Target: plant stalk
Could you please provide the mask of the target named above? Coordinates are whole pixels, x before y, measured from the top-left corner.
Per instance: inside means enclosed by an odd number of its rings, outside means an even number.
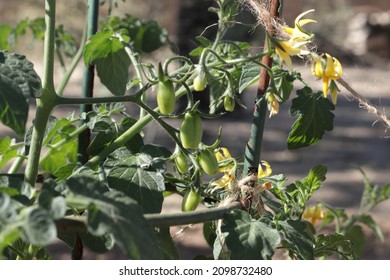
[[[88,0],[87,25],[87,36],[88,38],[96,33],[97,29],[98,22],[99,0]],[[93,98],[94,77],[95,67],[94,65],[88,65],[84,70],[83,76],[82,93],[82,97],[87,98]],[[91,133],[89,129],[85,129],[85,130],[81,132],[78,138],[78,161],[82,164],[87,163],[89,156],[87,150],[90,143]],[[92,104],[80,104],[80,113],[86,113],[92,110]],[[81,122],[80,126],[84,126],[84,122]]]
[[[200,210],[188,212],[173,213],[167,214],[145,214],[144,216],[151,226],[156,227],[167,227],[179,225],[202,223],[210,221],[222,219],[225,214],[235,209],[241,209],[242,205],[238,202],[233,202],[225,206],[210,208],[204,210]],[[84,217],[79,217],[77,218],[64,218],[56,221],[57,230],[62,233],[79,232],[77,233],[88,232],[85,222]]]
[[[43,140],[48,119],[53,109],[56,105],[56,96],[53,77],[54,71],[55,39],[55,20],[56,0],[45,0],[45,22],[46,28],[45,32],[44,47],[43,75],[42,80],[42,94],[41,98],[37,100],[36,116],[33,125],[33,129],[29,154],[25,174],[25,180],[34,187],[38,172],[39,161]]]
[[[248,175],[256,173],[260,162],[263,136],[267,107],[267,102],[265,98],[265,94],[269,84],[270,79],[270,75],[265,67],[261,67],[255,106],[254,107],[253,119],[251,128],[250,137],[246,146],[244,166],[244,175]],[[270,0],[270,14],[275,18],[279,17],[279,13],[281,4],[280,0]],[[261,63],[271,69],[272,67],[273,58],[268,54],[262,57]],[[269,35],[273,37],[274,31],[273,25],[269,25],[266,30]],[[268,44],[267,40],[264,41],[264,51],[267,52]]]

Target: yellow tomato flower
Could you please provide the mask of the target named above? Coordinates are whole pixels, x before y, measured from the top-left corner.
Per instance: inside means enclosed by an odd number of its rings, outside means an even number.
[[[223,147],[216,152],[215,151],[215,155],[217,159],[218,163],[219,163],[225,160],[232,159],[232,157],[228,149]],[[228,164],[230,165],[220,167],[219,170],[221,172],[228,172],[232,169],[234,165],[232,164]]]
[[[306,208],[302,216],[302,218],[310,221],[313,225],[319,220],[323,220],[325,216],[323,209],[320,204],[318,204],[314,206],[310,206]]]
[[[291,56],[298,55],[306,55],[310,52],[303,47],[310,42],[314,38],[313,34],[304,30],[302,27],[308,23],[315,22],[317,21],[310,19],[302,19],[302,17],[315,10],[310,10],[300,14],[295,20],[295,24],[294,28],[287,26],[282,27],[291,37],[287,40],[274,40],[276,54],[278,55],[281,63],[285,62],[287,66],[290,71],[292,70],[292,65]]]
[[[329,88],[329,84],[332,80],[336,80],[340,78],[342,74],[342,68],[341,64],[337,59],[326,53],[319,56],[315,55],[313,58],[313,62],[311,66],[311,70],[315,77],[322,79],[323,93],[324,97],[327,98]],[[338,89],[333,87],[332,85],[331,92],[332,101],[335,105],[337,101],[337,95]]]
[[[231,155],[228,149],[223,147],[221,147],[216,153],[215,151],[215,155],[217,159],[218,163],[222,163],[224,160],[226,164],[220,164],[222,165],[219,169],[219,171],[224,173],[224,175],[219,179],[211,183],[212,186],[215,186],[216,189],[224,188],[230,190],[232,190],[234,185],[235,177],[235,170],[233,170],[235,163],[234,165],[234,160]],[[230,158],[231,162],[228,162]]]
[[[285,40],[278,40],[277,44],[275,44],[275,51],[279,58],[279,62],[281,65],[284,61],[291,72],[292,68],[292,63],[291,56],[298,55],[302,52],[301,51],[300,47],[304,45],[305,43],[294,44],[294,42]]]
[[[308,23],[315,23],[316,21],[317,20],[309,19],[302,19],[305,15],[309,13],[314,11],[314,9],[312,9],[307,11],[300,14],[295,20],[295,24],[294,28],[292,28],[288,26],[284,26],[283,28],[290,36],[291,34],[291,40],[296,42],[309,41],[313,39],[313,34],[304,30],[302,27]]]
[[[219,179],[211,183],[212,186],[215,186],[215,189],[226,189],[230,191],[233,190],[234,183],[235,179],[235,175],[234,174],[224,173],[224,175]]]
[[[260,179],[268,176],[271,175],[272,171],[272,169],[268,162],[263,160],[262,160],[258,167],[258,179]],[[264,165],[264,170],[263,168]]]

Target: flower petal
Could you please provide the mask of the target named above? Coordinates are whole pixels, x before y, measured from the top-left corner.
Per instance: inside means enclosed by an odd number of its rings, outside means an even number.
[[[329,85],[329,78],[327,76],[323,76],[323,83],[322,81],[323,87],[323,94],[324,98],[327,98],[328,91]]]
[[[296,17],[295,22],[296,25],[300,23],[298,22],[300,22],[302,17],[303,17],[307,14],[315,11],[314,9],[310,9],[310,10],[304,12],[300,14]]]
[[[262,160],[260,164],[259,163],[258,172],[258,177],[259,179],[265,177],[269,176],[272,172],[272,169],[268,162]],[[262,164],[265,168],[264,170],[262,166]]]

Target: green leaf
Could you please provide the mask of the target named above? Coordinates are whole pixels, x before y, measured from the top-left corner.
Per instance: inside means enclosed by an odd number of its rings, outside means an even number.
[[[7,24],[0,24],[0,49],[5,50],[9,50],[11,49],[11,45],[9,41],[9,39],[12,33],[12,29],[11,25]]]
[[[26,209],[26,213],[21,213],[26,215],[25,221],[22,227],[23,238],[28,242],[34,245],[47,245],[53,242],[57,236],[57,232],[55,223],[48,211],[43,208],[34,207]]]
[[[43,144],[51,149],[51,151],[49,155],[41,160],[40,165],[42,169],[50,173],[54,174],[68,164],[73,164],[76,162],[77,154],[77,149],[78,141],[76,136],[71,134],[77,129],[73,124],[74,120],[65,118],[58,120],[54,117],[50,117],[46,128],[45,133]],[[56,148],[52,146],[61,141],[66,141],[65,143]],[[29,140],[25,141],[29,143]]]
[[[322,137],[325,131],[331,131],[333,128],[333,124],[334,114],[330,111],[334,109],[334,105],[329,100],[322,97],[322,93],[320,92],[313,93],[311,89],[307,87],[297,91],[298,97],[294,98],[290,109],[290,114],[293,116],[300,115],[293,125],[293,126],[288,138],[288,150],[296,149],[316,144]]]
[[[164,259],[167,260],[175,260],[179,259],[179,254],[174,242],[173,241],[170,232],[169,227],[165,228],[155,228],[156,233],[159,243],[159,247],[163,253],[164,255]]]
[[[209,47],[214,43],[211,41],[207,38],[203,36],[196,36],[195,38],[202,46],[207,47]]]
[[[273,78],[271,81],[271,86],[276,90],[277,94],[283,102],[287,101],[289,99],[291,92],[293,88],[293,83],[296,79],[299,74],[295,72],[291,73],[288,71],[283,69],[278,65],[279,66],[275,66],[272,68],[273,74]]]
[[[110,187],[122,191],[137,201],[140,205],[144,213],[159,213],[161,210],[163,199],[162,193],[165,189],[164,178],[161,172],[159,172],[156,168],[160,169],[161,162],[155,162],[152,156],[146,153],[142,153],[117,161],[116,163],[109,172],[107,177],[107,181]]]
[[[130,37],[130,41],[135,52],[141,53],[144,52],[151,52],[161,47],[165,42],[167,38],[167,31],[159,26],[157,22],[153,20],[143,21],[137,18],[127,14],[124,18],[114,17],[109,18],[103,27],[112,31],[118,32],[122,34],[126,33],[126,37]]]
[[[216,237],[217,239],[216,230],[214,225],[214,221],[210,221],[212,222],[208,222],[204,223],[203,228],[203,235],[206,241],[210,247],[213,247]]]
[[[326,179],[327,167],[324,165],[318,165],[310,169],[308,176],[301,181],[304,186],[308,191],[308,195],[307,199],[309,199],[314,192],[320,188],[322,184]]]
[[[20,232],[19,230],[14,228],[15,227],[7,227],[4,229],[0,229],[0,260],[4,259],[5,258],[3,254],[4,249],[10,245],[20,237]]]
[[[15,140],[13,137],[11,140],[11,138],[7,136],[3,138],[0,138],[0,169],[1,169],[12,159],[18,156],[18,148],[15,144]]]
[[[34,69],[34,65],[23,55],[12,53],[5,51],[0,51],[0,77],[4,78],[8,78],[12,83],[8,85],[14,87],[12,88],[18,87],[26,98],[31,97],[39,98],[41,95],[41,83],[40,78]]]
[[[76,54],[77,50],[77,44],[76,40],[70,33],[66,31],[63,25],[60,25],[56,28],[55,32],[55,36],[56,48],[63,51],[63,52],[67,57],[71,58]]]
[[[25,127],[27,120],[29,107],[28,100],[29,97],[40,97],[41,93],[41,84],[39,76],[36,73],[33,68],[33,64],[24,56],[4,51],[0,51],[0,118],[1,122],[12,129],[20,136],[24,135],[25,131]]]
[[[59,181],[64,180],[71,176],[76,168],[80,166],[76,163],[69,163],[55,170],[53,174]]]
[[[114,36],[115,32],[112,30],[107,29],[100,32],[98,32],[90,38],[89,42],[86,44],[84,54],[84,61],[87,66],[94,63],[98,60],[108,58],[111,54],[119,51],[124,49],[123,45],[118,38]]]
[[[118,134],[113,131],[109,131],[111,132],[98,132],[91,142],[87,149],[87,151],[90,156],[94,156],[96,155],[105,148],[113,141],[117,138]]]
[[[0,229],[2,229],[5,224],[15,222],[17,218],[17,205],[16,201],[11,198],[12,197],[7,194],[2,192],[0,192],[0,221],[1,221],[0,225]]]
[[[3,138],[0,138],[0,155],[2,155],[4,154],[11,149],[12,139],[9,137],[7,136]]]
[[[313,245],[313,241],[309,234],[306,231],[306,223],[302,221],[296,220],[297,221],[289,220],[284,221],[277,221],[277,224],[280,226],[288,246],[287,246],[289,250],[293,251],[298,258],[306,260],[314,259]]]
[[[49,183],[51,182],[46,181],[43,186],[39,193],[38,200],[39,205],[43,208],[47,210],[53,219],[56,220],[64,217],[67,209],[65,198],[56,190],[55,189],[56,186],[54,182]]]
[[[259,221],[253,220],[247,212],[240,210],[236,210],[224,217],[224,224],[222,227],[222,232],[229,233],[225,239],[226,244],[231,253],[231,259],[268,259],[272,257],[276,249],[276,247],[280,242],[280,237],[278,231],[265,223]]]
[[[195,57],[199,57],[203,51],[204,49],[204,47],[202,46],[200,46],[192,50],[189,54],[190,56]]]
[[[144,153],[149,155],[153,158],[169,158],[172,154],[168,149],[161,145],[153,144],[155,145],[148,144],[147,145],[143,145],[140,150],[141,153]]]
[[[381,188],[380,193],[380,198],[383,202],[383,200],[388,200],[386,199],[390,198],[390,184],[388,184]]]
[[[357,225],[355,225],[349,229],[345,234],[346,238],[348,238],[352,243],[355,255],[360,256],[362,255],[364,249],[365,241],[365,235],[363,231],[361,226]]]
[[[384,242],[384,237],[380,227],[373,219],[370,215],[367,215],[363,214],[358,216],[358,221],[369,227],[380,241],[383,242]]]
[[[74,205],[84,205],[88,207],[88,212],[87,225],[90,232],[95,235],[112,234],[121,249],[132,259],[158,259],[162,258],[162,254],[158,246],[158,241],[152,228],[144,218],[136,201],[118,191],[110,191],[107,186],[100,182],[88,177],[73,177],[66,181],[66,185],[72,193],[66,199]]]
[[[314,257],[327,257],[335,254],[339,255],[343,259],[356,259],[356,257],[352,243],[348,238],[342,235],[334,233],[336,234],[324,234],[318,235],[315,241],[314,252]]]
[[[34,37],[34,39],[38,40],[42,40],[44,39],[45,31],[45,20],[42,16],[41,18],[37,18],[31,21],[29,25]]]
[[[151,52],[158,49],[159,48],[164,44],[167,38],[167,31],[159,26],[159,25],[156,21],[152,20],[144,22],[144,27],[145,31],[143,32],[142,43],[142,48],[141,46],[142,51],[147,52]]]
[[[18,177],[14,176],[11,174],[7,175],[4,175],[0,176],[0,189],[6,187],[12,189],[16,191],[13,195],[21,195],[25,196],[29,199],[30,199],[34,196],[35,192],[35,190],[30,184],[23,180],[23,177]]]
[[[258,81],[260,74],[260,65],[252,62],[253,63],[249,63],[244,66],[242,71],[241,76],[239,83],[239,93],[241,93],[248,87]]]
[[[127,82],[128,82],[128,69],[130,65],[130,59],[125,51],[123,49],[116,52],[111,53],[107,58],[100,59],[95,62],[96,66],[97,73],[101,81],[111,92],[113,94],[117,96],[121,96],[125,94]]]
[[[111,117],[107,116],[107,117],[97,115],[93,117],[90,113],[88,124],[93,130],[98,132],[97,134],[90,144],[88,148],[88,153],[93,156],[97,154],[106,147],[119,136],[129,129],[133,125],[136,123],[136,120],[130,117],[126,117],[122,118],[119,124],[114,122]],[[135,153],[139,152],[143,144],[143,138],[138,132],[132,139],[128,141],[125,145],[131,152]]]
[[[130,59],[124,49],[123,45],[118,38],[114,36],[115,34],[113,30],[106,29],[106,30],[97,33],[90,38],[90,42],[86,45],[84,53],[84,60],[86,65],[95,64],[98,75],[100,78],[102,83],[116,96],[121,96],[125,94],[127,81],[128,81],[128,70],[130,63]]]
[[[0,121],[5,125],[11,128],[18,136],[22,136],[25,132],[25,128],[27,120],[29,107],[23,94],[19,87],[15,86],[9,78],[3,77],[0,72]]]

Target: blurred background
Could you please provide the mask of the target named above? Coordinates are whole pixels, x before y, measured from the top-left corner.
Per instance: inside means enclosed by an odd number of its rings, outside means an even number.
[[[338,207],[346,208],[349,213],[354,213],[358,209],[363,188],[363,178],[357,168],[362,168],[372,182],[381,186],[390,184],[390,151],[389,131],[379,123],[373,115],[368,113],[343,89],[335,111],[334,131],[326,134],[321,142],[315,146],[296,151],[288,151],[286,141],[291,126],[294,120],[288,113],[289,103],[281,106],[280,113],[266,122],[266,128],[262,158],[270,163],[275,173],[283,173],[289,178],[289,182],[305,177],[310,168],[321,163],[328,165],[327,180],[322,188],[313,198],[313,202],[322,201]],[[307,25],[316,35],[317,51],[330,53],[339,59],[343,66],[343,78],[386,114],[390,109],[390,0],[330,0],[326,1],[306,0],[285,0],[283,13],[286,24],[293,25],[296,16],[309,9],[316,9],[307,17],[316,19],[319,23]],[[199,35],[210,25],[216,22],[215,16],[206,10],[214,3],[209,0],[128,0],[124,2],[117,0],[118,8],[114,8],[112,14],[121,16],[127,13],[143,19],[156,19],[169,33],[169,37],[181,54],[186,54],[196,47],[194,37]],[[246,141],[249,135],[252,105],[256,89],[252,88],[240,97],[249,110],[239,110],[217,121],[205,121],[205,141],[215,139],[219,125],[224,125],[222,145],[228,147],[234,157],[243,156]],[[386,243],[381,243],[367,230],[368,242],[362,258],[367,259],[390,259],[390,202],[385,202],[375,209],[373,216],[383,229]],[[14,0],[0,2],[0,24],[7,23],[15,24],[19,21],[26,18],[32,19],[43,16],[43,0]],[[69,1],[57,0],[57,23],[65,26],[77,39],[81,38],[85,18],[86,0],[75,0]],[[175,237],[181,253],[182,258],[191,258],[201,253],[209,253],[210,250],[201,236],[202,225],[194,225]],[[263,38],[262,30],[254,29],[255,19],[248,11],[243,10],[238,17],[238,21],[244,22],[226,35],[232,40],[249,40],[256,46],[261,47]],[[28,36],[17,46],[17,51],[26,55],[35,65],[38,73],[41,73],[42,44],[38,42],[32,44]],[[163,131],[156,124],[150,124],[145,130],[145,142],[159,142],[169,147],[173,146]],[[302,64],[297,64],[297,68],[314,89],[321,89],[321,83],[313,78],[308,67]],[[80,91],[82,65],[64,94],[78,95]],[[171,52],[167,47],[152,54],[148,59],[162,62]],[[164,211],[180,211],[180,199],[171,196]],[[69,258],[69,250],[57,246],[53,251],[53,258]],[[121,258],[120,254],[116,252],[98,257],[87,251],[86,258]],[[78,107],[70,107],[55,111],[58,116],[64,116]],[[100,9],[100,18],[107,17],[107,4]],[[203,35],[213,36],[214,28],[208,28]],[[8,133],[7,129],[1,126],[0,135]],[[182,228],[174,227],[171,234],[175,234]],[[97,92],[105,92],[99,86]]]

